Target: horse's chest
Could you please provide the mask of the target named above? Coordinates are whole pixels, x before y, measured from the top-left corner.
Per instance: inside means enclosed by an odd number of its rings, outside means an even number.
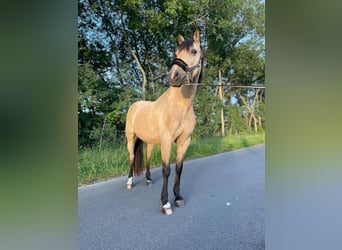
[[[195,124],[195,120],[193,112],[185,112],[181,114],[171,114],[165,121],[165,127],[167,127],[167,130],[171,132],[176,139],[178,137],[185,132],[186,133],[191,133],[193,129]]]

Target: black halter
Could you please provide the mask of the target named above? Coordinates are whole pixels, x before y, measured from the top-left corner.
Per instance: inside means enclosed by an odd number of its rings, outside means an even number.
[[[195,65],[191,67],[189,67],[187,63],[182,60],[183,59],[177,58],[173,59],[171,67],[176,64],[176,65],[180,67],[189,75],[189,79],[193,80],[192,79],[192,73],[196,68],[200,68],[202,63],[203,57],[202,55],[200,58],[200,61]]]
[[[176,64],[177,65],[183,69],[186,73],[189,73],[187,74],[194,72],[192,71],[201,65],[197,64],[192,67],[189,67],[186,62],[185,62],[181,59],[180,58],[176,58],[172,61],[172,65]]]

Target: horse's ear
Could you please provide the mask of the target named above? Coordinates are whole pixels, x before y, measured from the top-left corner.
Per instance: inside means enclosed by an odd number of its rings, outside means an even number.
[[[196,29],[194,33],[194,40],[195,42],[200,43],[200,33],[199,29]]]
[[[183,36],[180,34],[178,34],[178,37],[177,37],[179,45],[185,40]]]

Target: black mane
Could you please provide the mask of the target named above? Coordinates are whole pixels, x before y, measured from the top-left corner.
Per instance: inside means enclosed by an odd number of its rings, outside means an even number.
[[[193,45],[194,41],[193,39],[188,39],[190,40],[186,40],[181,43],[178,47],[177,50],[181,51],[186,49],[188,52]]]

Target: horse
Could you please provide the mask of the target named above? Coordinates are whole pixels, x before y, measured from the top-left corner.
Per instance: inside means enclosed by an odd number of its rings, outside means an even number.
[[[176,154],[176,161],[174,185],[173,190],[175,198],[174,202],[177,207],[184,207],[184,200],[180,192],[180,180],[182,172],[184,156],[190,143],[192,133],[195,126],[195,116],[193,108],[193,103],[197,88],[198,83],[202,82],[204,68],[202,48],[200,42],[200,34],[197,28],[194,33],[193,39],[185,40],[183,36],[179,34],[177,38],[179,44],[175,52],[176,57],[172,62],[168,78],[170,87],[155,101],[138,101],[132,104],[127,112],[125,132],[129,154],[129,158],[130,166],[126,188],[131,189],[133,185],[133,170],[136,177],[141,174],[143,166],[143,142],[147,143],[146,152],[146,183],[151,186],[152,182],[150,171],[150,160],[153,147],[156,143],[161,145],[162,167],[163,182],[161,196],[162,212],[167,215],[172,214],[172,210],[171,205],[168,199],[168,180],[170,173],[170,159],[171,145],[174,141],[177,145]]]

